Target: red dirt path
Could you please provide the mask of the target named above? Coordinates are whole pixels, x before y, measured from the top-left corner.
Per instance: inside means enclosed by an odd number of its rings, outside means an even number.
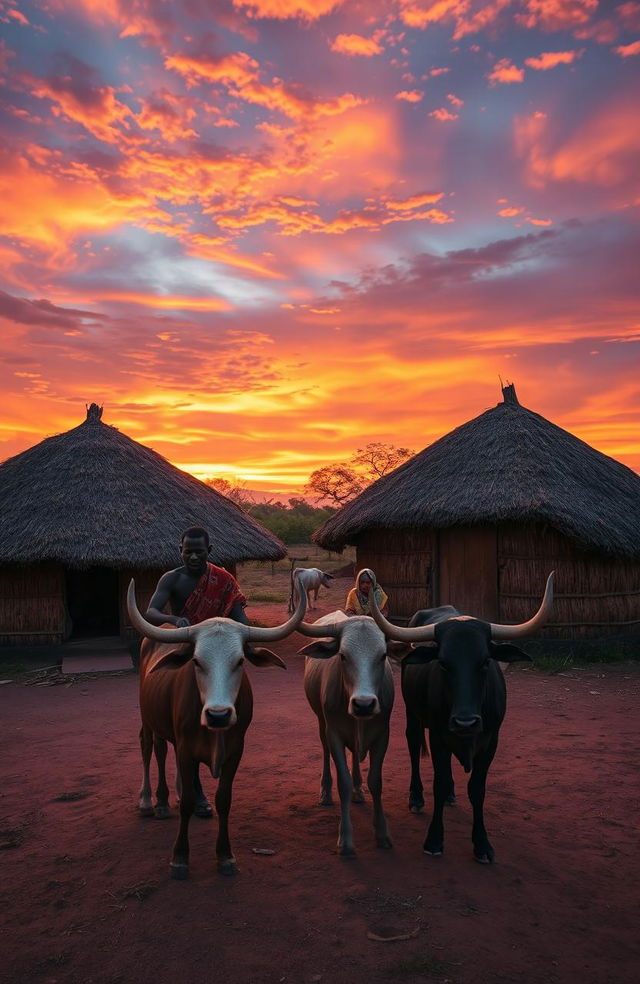
[[[307,641],[296,635],[274,647],[288,662],[288,671],[249,669],[255,695],[255,714],[235,786],[230,828],[240,872],[234,880],[216,874],[214,851],[215,821],[191,820],[191,879],[180,883],[169,879],[168,861],[178,822],[140,819],[136,807],[140,780],[136,675],[84,677],[62,685],[36,687],[17,682],[0,687],[3,734],[0,835],[4,863],[0,900],[3,925],[2,984],[155,984],[225,980],[229,984],[376,984],[387,982],[471,984],[625,984],[638,979],[640,870],[638,859],[638,721],[640,665],[628,663],[545,675],[519,667],[508,670],[509,709],[488,786],[485,821],[498,858],[491,868],[472,861],[470,808],[464,790],[464,774],[457,767],[458,804],[446,811],[446,854],[438,860],[421,854],[426,819],[407,812],[408,767],[399,685],[384,771],[384,798],[394,849],[385,852],[374,848],[369,802],[353,807],[357,859],[347,862],[334,855],[338,808],[318,807],[320,753],[316,726],[302,691],[302,659],[294,654]],[[283,613],[272,606],[252,606],[252,615],[274,625]],[[384,937],[415,935],[392,943],[370,939],[369,933]],[[430,788],[431,768],[424,763],[425,787]],[[206,788],[212,795],[216,784],[206,776]]]

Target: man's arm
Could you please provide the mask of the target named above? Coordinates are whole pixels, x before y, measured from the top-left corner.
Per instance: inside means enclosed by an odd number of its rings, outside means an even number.
[[[171,571],[161,576],[144,617],[152,624],[158,626],[167,623],[180,627],[188,626],[190,622],[186,618],[167,613],[162,610],[170,601],[171,596],[177,577],[177,572]]]
[[[246,614],[245,607],[241,601],[236,601],[230,611],[228,617],[238,622],[249,625],[250,621]]]

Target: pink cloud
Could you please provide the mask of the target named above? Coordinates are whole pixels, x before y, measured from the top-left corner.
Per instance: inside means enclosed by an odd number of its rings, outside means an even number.
[[[487,75],[490,85],[521,83],[524,79],[524,70],[513,64],[510,59],[505,57],[497,62],[492,71]]]
[[[424,97],[424,93],[418,90],[403,90],[395,94],[395,99],[405,101],[411,103],[416,103],[421,101]]]
[[[538,56],[525,59],[525,64],[532,69],[544,71],[551,69],[562,64],[571,64],[581,57],[584,53],[584,49],[577,51],[547,52],[542,53]]]
[[[233,6],[257,18],[270,18],[285,19],[300,18],[312,21],[324,16],[342,5],[345,0],[233,0]]]
[[[640,40],[628,44],[619,46],[613,49],[620,57],[625,58],[640,55]]]
[[[374,55],[382,53],[383,49],[381,45],[373,39],[364,37],[356,34],[340,34],[334,40],[331,45],[331,50],[335,52],[347,55],[354,56],[372,57]]]

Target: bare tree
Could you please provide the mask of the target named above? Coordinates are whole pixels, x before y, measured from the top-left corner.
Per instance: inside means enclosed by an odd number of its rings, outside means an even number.
[[[364,487],[361,479],[352,468],[345,464],[336,464],[323,467],[313,472],[310,477],[305,488],[306,492],[314,496],[317,502],[327,499],[339,506],[350,500],[360,493]]]
[[[358,448],[351,460],[352,465],[363,470],[372,482],[385,475],[413,456],[414,452],[407,448],[397,447],[379,442],[370,442],[363,448]]]
[[[316,501],[329,500],[337,506],[341,506],[354,498],[377,479],[385,475],[413,456],[413,452],[406,448],[400,448],[379,442],[371,442],[363,448],[358,448],[348,463],[338,463],[322,467],[312,473],[305,488],[306,493],[314,496]]]
[[[251,491],[242,486],[233,485],[226,479],[220,478],[205,479],[205,484],[212,488],[229,499],[242,509],[244,513],[249,513],[256,504],[255,499]]]

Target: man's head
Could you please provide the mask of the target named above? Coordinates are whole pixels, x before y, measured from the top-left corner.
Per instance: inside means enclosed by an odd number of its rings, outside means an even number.
[[[181,543],[181,555],[185,566],[190,574],[203,574],[206,569],[207,561],[210,550],[210,544],[208,532],[202,527],[193,526],[189,528],[182,534]]]

